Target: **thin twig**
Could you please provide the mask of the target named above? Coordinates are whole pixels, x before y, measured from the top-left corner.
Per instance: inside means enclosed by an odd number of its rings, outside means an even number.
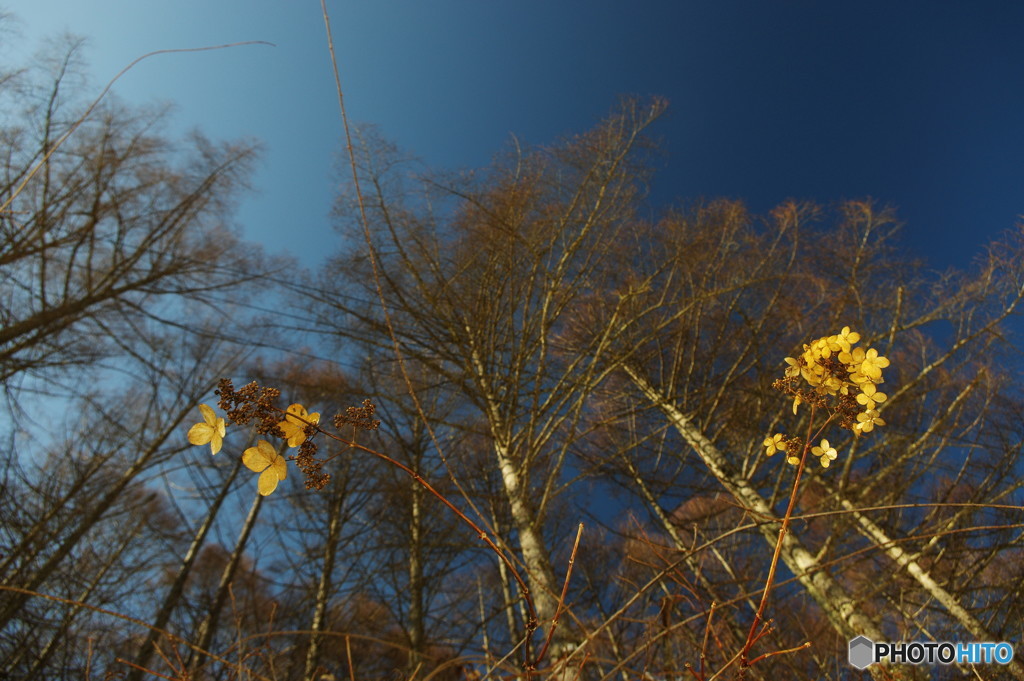
[[[700,678],[704,679],[705,671],[705,664],[707,656],[706,652],[709,635],[711,631],[713,616],[715,612],[717,604],[713,601],[711,604],[705,629],[700,656]]]
[[[354,668],[351,651],[350,641],[350,637],[346,634],[345,641],[346,655],[350,679],[350,681],[355,681],[355,675]]]
[[[0,213],[6,212],[14,200],[24,189],[41,167],[43,167],[60,146],[81,126],[117,81],[137,64],[146,59],[158,55],[165,54],[194,52],[216,50],[249,45],[265,45],[276,47],[273,43],[265,41],[243,41],[228,44],[190,48],[179,48],[158,50],[147,53],[135,59],[115,75],[106,85],[100,93],[90,104],[85,111],[70,127],[46,152],[42,158],[31,170],[4,203],[0,207]]]
[[[758,662],[772,656],[797,652],[811,647],[812,643],[808,641],[798,646],[787,649],[774,651],[765,653],[751,661],[751,667]]]
[[[575,559],[584,527],[583,523],[580,523],[571,553],[569,558],[566,576],[563,585],[545,642],[538,654],[534,663],[534,667],[541,662],[545,655],[553,638],[563,608],[569,585],[573,569]]]

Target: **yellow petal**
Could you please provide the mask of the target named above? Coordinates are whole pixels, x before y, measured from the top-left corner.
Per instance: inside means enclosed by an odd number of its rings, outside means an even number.
[[[283,421],[278,423],[278,426],[282,431],[289,447],[296,447],[302,444],[306,438],[304,430],[307,424],[302,423],[295,423],[291,421]]]
[[[282,456],[278,455],[269,470],[273,470],[277,476],[279,480],[284,480],[287,476],[287,462]]]
[[[192,426],[188,432],[188,439],[191,444],[196,445],[203,445],[210,442],[214,433],[214,429],[209,425],[205,423],[199,423]]]
[[[272,468],[269,468],[262,472],[258,480],[258,491],[261,496],[266,496],[275,491],[279,481],[276,471]]]
[[[246,467],[255,472],[261,472],[266,470],[274,461],[277,456],[277,452],[271,444],[265,440],[260,440],[256,446],[246,449],[243,453],[243,463]]]
[[[304,406],[298,403],[290,405],[287,409],[287,413],[286,420],[292,421],[294,423],[299,424],[303,423],[297,419],[291,418],[291,414],[304,419],[308,417],[307,411]]]
[[[203,416],[206,423],[211,426],[215,426],[217,422],[217,419],[215,411],[212,408],[205,404],[200,404],[199,408]]]

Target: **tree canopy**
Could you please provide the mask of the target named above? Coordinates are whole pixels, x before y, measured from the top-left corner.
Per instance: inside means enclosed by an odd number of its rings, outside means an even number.
[[[787,200],[763,216],[736,200],[701,198],[664,210],[645,203],[661,100],[623,99],[596,128],[543,147],[509,146],[485,169],[459,174],[423,170],[367,129],[354,146],[361,193],[339,195],[337,249],[318,271],[280,274],[230,227],[257,152],[253,143],[167,138],[160,115],[106,102],[63,139],[82,114],[68,80],[72,49],[47,76],[27,71],[0,81],[2,174],[0,181],[0,375],[9,396],[0,514],[0,666],[25,679],[160,674],[170,678],[472,678],[566,674],[587,679],[667,678],[728,676],[843,679],[849,639],[1014,641],[1024,612],[1020,539],[1022,410],[1019,317],[1024,288],[1024,232],[1017,226],[980,254],[970,271],[931,272],[900,242],[897,211],[863,199],[829,206]],[[59,394],[72,419],[58,425],[26,421],[18,400],[30,392]],[[921,670],[872,667],[877,679]]]

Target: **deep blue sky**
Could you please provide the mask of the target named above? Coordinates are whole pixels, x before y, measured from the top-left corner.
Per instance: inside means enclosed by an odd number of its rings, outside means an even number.
[[[670,112],[655,129],[667,151],[651,197],[656,205],[703,196],[743,198],[758,212],[790,197],[828,201],[869,196],[898,207],[907,246],[938,267],[967,264],[983,242],[1015,223],[1024,211],[1024,2],[829,2],[757,0],[653,1],[336,0],[329,2],[349,113],[357,121],[378,124],[384,135],[430,164],[447,168],[484,165],[514,132],[523,141],[543,143],[588,128],[611,108],[619,94],[660,94],[670,99]],[[3,59],[22,58],[40,45],[37,38],[69,30],[89,38],[88,61],[96,90],[129,61],[148,51],[261,39],[277,44],[195,54],[159,56],[140,65],[116,86],[117,95],[130,102],[173,101],[179,127],[198,126],[214,137],[258,136],[267,149],[256,183],[260,194],[246,199],[238,218],[246,233],[275,251],[287,249],[312,265],[335,244],[328,222],[341,131],[318,1],[268,0],[7,0],[6,8],[20,19],[21,38],[2,47]]]

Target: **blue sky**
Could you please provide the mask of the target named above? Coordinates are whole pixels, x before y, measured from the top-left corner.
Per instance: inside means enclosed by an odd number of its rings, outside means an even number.
[[[666,151],[650,197],[655,209],[701,196],[742,198],[760,213],[789,197],[828,201],[869,196],[897,207],[907,247],[939,267],[967,265],[982,243],[1016,223],[1024,206],[1024,3],[739,1],[516,0],[334,1],[329,2],[347,104],[353,120],[378,125],[385,136],[431,165],[448,168],[484,165],[515,133],[524,142],[546,143],[593,125],[624,94],[667,96],[671,110],[655,129]],[[6,9],[18,17],[21,35],[2,50],[5,59],[31,54],[41,37],[71,31],[89,39],[87,58],[96,90],[126,64],[147,51],[259,40],[276,44],[193,54],[161,55],[139,65],[114,88],[119,97],[133,104],[163,100],[175,103],[178,129],[196,126],[215,138],[255,135],[267,150],[255,181],[258,193],[247,198],[237,218],[245,233],[275,251],[288,250],[312,266],[336,244],[328,217],[337,177],[340,124],[318,1],[222,0],[7,0]]]

